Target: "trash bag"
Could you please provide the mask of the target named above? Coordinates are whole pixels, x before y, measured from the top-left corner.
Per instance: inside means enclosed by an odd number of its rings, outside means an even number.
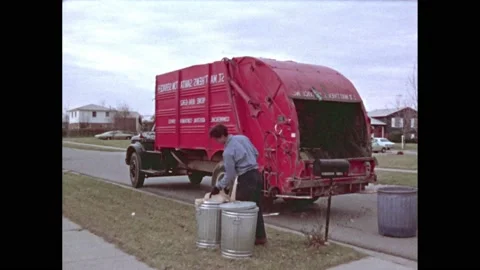
[[[236,192],[237,186],[237,181],[238,177],[234,180],[234,184],[230,196],[226,194],[224,190],[221,190],[219,194],[213,195],[210,199],[210,195],[211,191],[205,194],[204,198],[201,198],[195,199],[195,205],[199,205],[208,200],[216,201],[222,203],[228,202],[235,201]]]

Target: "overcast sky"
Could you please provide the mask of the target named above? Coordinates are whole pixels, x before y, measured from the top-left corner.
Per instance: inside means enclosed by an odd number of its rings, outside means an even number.
[[[224,1],[84,1],[68,0],[63,3],[63,108],[72,108],[92,103],[101,105],[102,101],[107,105],[116,106],[125,101],[132,109],[146,115],[154,115],[154,83],[155,75],[189,66],[220,60],[224,57],[254,56],[324,65],[335,69],[351,80],[361,95],[368,110],[390,108],[399,94],[406,96],[406,83],[413,70],[417,57],[417,1],[276,1],[234,1],[230,2]]]

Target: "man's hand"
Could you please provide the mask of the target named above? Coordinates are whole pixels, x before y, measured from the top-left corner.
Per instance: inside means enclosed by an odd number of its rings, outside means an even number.
[[[220,190],[215,186],[214,186],[211,191],[210,196],[211,199],[212,195],[214,195],[219,194]]]

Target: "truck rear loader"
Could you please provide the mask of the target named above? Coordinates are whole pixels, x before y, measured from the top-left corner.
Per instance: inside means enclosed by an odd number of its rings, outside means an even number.
[[[376,182],[375,167],[376,161],[372,156],[370,133],[370,119],[367,115],[362,100],[353,84],[339,72],[327,67],[293,62],[251,57],[239,57],[185,68],[156,76],[155,89],[155,130],[154,137],[141,138],[127,148],[125,161],[129,168],[132,187],[139,188],[143,186],[145,178],[187,175],[192,184],[198,185],[205,176],[211,176],[213,186],[224,174],[222,156],[223,146],[209,137],[209,130],[220,122],[227,127],[230,134],[243,134],[250,139],[259,152],[258,162],[264,179],[264,197],[269,202],[277,198],[302,200],[312,202],[332,191],[334,195],[361,192],[368,183]],[[346,160],[350,164],[347,171],[337,172],[332,186],[331,177],[322,174],[321,161]]]

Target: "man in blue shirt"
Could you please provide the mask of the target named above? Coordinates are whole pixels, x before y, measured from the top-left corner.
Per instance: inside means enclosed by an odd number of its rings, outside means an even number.
[[[267,241],[263,217],[263,213],[261,204],[263,183],[263,179],[258,169],[257,159],[259,154],[257,150],[246,136],[242,135],[229,135],[226,125],[219,124],[212,128],[209,135],[218,142],[224,145],[223,159],[225,171],[224,177],[218,180],[211,192],[211,196],[219,193],[219,191],[228,187],[233,183],[234,180],[238,175],[236,195],[236,200],[243,201],[252,201],[256,203],[259,208],[257,220],[255,245],[264,245]]]

